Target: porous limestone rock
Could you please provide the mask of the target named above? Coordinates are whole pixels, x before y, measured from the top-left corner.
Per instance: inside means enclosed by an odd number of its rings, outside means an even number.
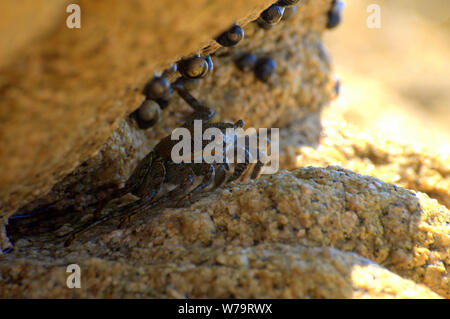
[[[271,0],[234,1],[232,11],[228,0],[200,1],[181,0],[161,1],[133,0],[90,1],[86,0],[77,1],[81,9],[81,29],[69,29],[66,25],[66,6],[69,1],[55,1],[39,0],[22,3],[12,0],[4,0],[2,4],[0,30],[0,58],[0,85],[1,91],[0,106],[0,169],[2,177],[0,181],[0,225],[4,225],[10,215],[27,202],[45,195],[53,185],[98,151],[123,118],[137,108],[142,100],[141,89],[157,68],[166,66],[183,56],[191,54],[210,43],[215,36],[235,21],[244,24],[257,17],[262,10],[271,4]],[[0,234],[0,249],[8,245],[2,230]],[[320,0],[323,10],[329,4],[329,0]]]
[[[121,230],[114,221],[90,231],[68,248],[63,248],[61,236],[93,217],[86,204],[96,200],[98,187],[109,182],[122,183],[141,158],[164,136],[181,123],[191,109],[177,97],[162,113],[162,119],[151,129],[141,131],[127,115],[139,106],[143,98],[140,90],[155,71],[159,71],[178,58],[211,44],[206,50],[217,50],[211,38],[237,18],[242,25],[253,19],[270,1],[241,1],[232,12],[217,9],[230,2],[217,0],[209,8],[197,4],[186,8],[187,1],[154,3],[142,0],[118,1],[115,6],[81,0],[80,6],[89,13],[82,32],[58,27],[65,22],[64,14],[52,25],[52,19],[36,19],[34,33],[24,30],[3,57],[13,62],[1,71],[2,102],[7,106],[0,109],[2,145],[0,159],[3,178],[0,185],[1,224],[19,207],[36,198],[17,213],[26,213],[43,204],[69,199],[75,203],[75,208],[11,221],[7,232],[16,246],[10,254],[0,255],[0,297],[150,297],[193,298],[197,297],[338,298],[421,298],[450,297],[450,217],[447,209],[420,191],[450,207],[449,162],[420,150],[361,135],[322,109],[335,95],[330,61],[321,40],[331,0],[306,0],[292,19],[266,31],[260,30],[252,23],[245,26],[246,39],[233,49],[220,48],[213,57],[215,70],[191,93],[217,111],[217,120],[234,121],[242,118],[249,127],[281,127],[281,168],[288,169],[309,165],[326,166],[332,164],[380,178],[366,177],[338,167],[318,168],[308,167],[264,177],[255,182],[235,183],[202,195],[182,208],[154,209]],[[269,83],[262,83],[251,73],[241,73],[233,63],[239,55],[249,51],[258,55],[274,57],[278,65],[276,74]],[[66,266],[73,263],[80,264],[82,272],[82,289],[68,289]],[[38,33],[43,41],[23,48]],[[48,17],[57,16],[55,7],[47,6]],[[120,201],[110,203],[107,213],[115,209]],[[166,19],[151,19],[156,14]],[[4,235],[2,245],[6,247],[7,241]]]
[[[280,145],[280,166],[286,169],[292,169],[308,165],[325,167],[329,165],[339,165],[360,174],[374,176],[386,182],[394,183],[405,188],[422,192],[437,200],[450,209],[450,157],[440,154],[434,154],[424,147],[413,146],[404,144],[378,136],[372,136],[354,127],[348,123],[331,108],[322,113],[320,118],[313,114],[281,130]]]
[[[58,148],[46,146],[38,159],[31,161],[33,148],[22,148],[20,157],[23,179],[14,179],[14,186],[6,187],[15,170],[11,166],[2,182],[5,187],[0,187],[3,222],[18,208],[32,199],[40,199],[17,213],[28,212],[38,205],[75,197],[77,205],[81,207],[95,199],[96,189],[104,184],[115,183],[119,185],[127,179],[139,160],[143,158],[161,138],[183,123],[185,117],[192,110],[176,95],[170,105],[163,110],[161,120],[153,127],[147,130],[139,129],[134,120],[127,116],[119,122],[118,114],[126,115],[138,107],[145,97],[140,93],[145,81],[151,78],[149,69],[153,62],[134,53],[127,60],[127,66],[117,65],[126,69],[126,73],[107,75],[96,83],[89,83],[89,91],[83,87],[88,83],[73,82],[73,91],[78,97],[66,96],[68,100],[78,103],[86,100],[85,94],[98,89],[103,91],[95,94],[95,98],[108,99],[100,109],[89,106],[90,110],[73,109],[78,115],[64,115],[70,123],[60,122],[57,128],[67,132],[45,140],[49,143],[64,143],[64,152],[57,154]],[[247,127],[282,127],[309,114],[319,115],[325,105],[335,96],[334,83],[330,60],[322,43],[321,36],[327,22],[326,13],[330,5],[330,0],[304,1],[292,19],[283,22],[269,30],[263,30],[250,22],[245,28],[246,38],[234,48],[220,48],[213,57],[214,71],[210,76],[199,81],[199,86],[191,93],[218,113],[216,120],[229,121],[244,120]],[[259,56],[272,56],[278,63],[277,71],[269,83],[263,83],[257,80],[253,72],[243,73],[233,63],[244,52],[251,52]],[[133,81],[133,89],[129,86],[120,103],[107,94],[110,86],[115,95],[126,76],[130,75],[129,81]],[[43,197],[51,185],[63,176],[63,172],[68,173],[68,165],[84,161],[75,171],[55,186],[52,192]],[[141,34],[123,30],[130,37],[136,37],[133,43],[142,41],[142,46],[150,46],[148,37]],[[45,128],[38,130],[40,135],[56,134],[56,128],[42,121]],[[81,70],[81,63],[95,63],[90,59],[106,59],[98,55],[104,51],[97,52],[79,61]],[[46,174],[36,174],[30,171],[38,168],[40,160],[46,168]],[[100,144],[115,126],[117,128],[103,146],[99,149]],[[0,157],[5,161],[14,162],[15,152],[11,150],[12,157]],[[87,65],[85,71],[92,75],[92,70],[98,68]],[[11,140],[20,144],[21,137],[13,137],[11,132]],[[69,133],[70,125],[76,125],[78,130]],[[207,50],[217,50],[217,45],[212,44]],[[59,90],[55,97],[63,98],[64,94]],[[59,117],[55,112],[63,112],[62,107],[51,113]],[[30,94],[42,94],[42,87],[38,93],[30,90]],[[134,60],[139,66],[129,67]],[[59,73],[51,74],[52,81]],[[38,136],[30,133],[27,138]],[[29,116],[28,112],[23,112],[23,116]],[[26,186],[20,181],[27,180]],[[109,79],[121,79],[116,82]],[[86,125],[79,124],[88,121]],[[19,129],[26,131],[27,127]]]
[[[365,177],[337,167],[320,168],[306,167],[289,172],[285,171],[249,182],[234,182],[223,188],[203,195],[191,204],[181,208],[156,209],[143,215],[125,228],[117,229],[117,222],[111,222],[84,235],[70,247],[64,249],[57,235],[69,231],[68,224],[61,226],[60,231],[27,236],[22,235],[13,252],[0,258],[1,292],[4,297],[51,297],[55,296],[100,297],[286,297],[335,298],[368,297],[426,298],[450,295],[449,259],[450,231],[450,213],[446,208],[423,194],[412,192],[372,177]],[[66,287],[64,268],[71,263],[80,264],[84,277],[82,290],[71,290]]]

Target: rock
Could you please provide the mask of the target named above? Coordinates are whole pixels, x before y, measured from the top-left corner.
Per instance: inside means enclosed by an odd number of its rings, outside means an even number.
[[[213,38],[235,21],[244,24],[257,17],[259,13],[270,4],[271,0],[256,0],[233,3],[233,10],[222,10],[230,5],[228,0],[215,0],[206,4],[187,0],[151,1],[144,0],[101,2],[79,1],[82,23],[81,29],[68,29],[65,23],[68,15],[65,11],[68,1],[28,1],[25,7],[14,1],[8,0],[5,5],[8,17],[0,24],[2,68],[0,72],[1,101],[0,116],[2,123],[0,130],[0,165],[2,177],[0,184],[0,224],[4,224],[9,216],[29,201],[43,196],[56,183],[95,153],[118,126],[119,122],[136,108],[142,100],[141,89],[154,72],[181,57],[198,51],[201,47],[213,42]],[[6,247],[5,238],[2,233],[0,247]],[[34,18],[36,7],[42,15]],[[11,27],[17,32],[11,40]]]
[[[354,298],[369,297],[425,298],[450,296],[449,272],[450,214],[446,208],[422,193],[415,193],[371,177],[362,176],[338,167],[318,168],[308,167],[264,177],[252,182],[231,183],[226,187],[203,195],[194,202],[182,208],[168,208],[147,213],[125,228],[117,230],[114,222],[94,229],[65,250],[53,232],[28,237],[31,247],[18,247],[0,260],[0,272],[3,283],[1,293],[7,297],[37,297],[68,296],[87,297],[215,297],[219,298],[236,297]],[[84,288],[77,290],[67,289],[65,267],[73,263],[79,264],[82,270]]]
[[[4,0],[2,3],[2,16],[0,22],[0,67],[6,66],[25,50],[27,45],[29,45],[39,38],[50,32],[59,25],[58,21],[62,21],[67,5],[71,2],[68,0],[23,0],[19,6],[15,0]]]
[[[20,262],[20,270],[11,270],[3,268],[0,263],[0,274],[4,273],[6,286],[0,291],[5,296],[36,298],[43,297],[58,298],[81,297],[85,298],[94,297],[114,298],[122,297],[185,298],[371,298],[439,298],[439,296],[423,286],[394,274],[382,267],[353,253],[344,252],[331,248],[310,248],[292,245],[259,245],[248,248],[230,247],[217,249],[199,248],[192,252],[185,250],[178,256],[187,262],[136,266],[107,260],[87,259],[81,264],[82,284],[80,289],[69,289],[64,286],[67,276],[66,265],[50,265],[45,269],[35,264],[25,261]],[[31,289],[24,290],[18,285],[29,281],[32,285]],[[26,273],[26,279],[18,279]],[[195,264],[199,260],[203,262],[199,265]],[[207,253],[209,258],[205,259]]]
[[[243,119],[248,127],[280,127],[312,113],[318,115],[326,104],[334,97],[334,85],[330,62],[322,43],[321,36],[326,24],[326,14],[330,0],[304,2],[292,19],[281,23],[267,32],[250,23],[245,28],[246,38],[233,48],[222,48],[213,56],[214,72],[200,82],[192,94],[218,112],[217,120],[232,121]],[[82,132],[72,130],[51,139],[43,138],[50,143],[64,143],[64,152],[59,152],[58,148],[51,146],[44,148],[53,152],[42,154],[46,159],[51,154],[52,158],[41,162],[47,167],[45,175],[36,175],[30,171],[38,172],[40,160],[28,165],[21,172],[23,179],[11,177],[17,172],[12,166],[3,182],[2,212],[3,222],[21,206],[36,198],[40,199],[19,210],[17,214],[27,213],[37,206],[63,200],[72,199],[81,209],[85,204],[93,201],[97,188],[108,183],[121,184],[127,179],[139,160],[143,158],[160,139],[184,122],[185,116],[192,110],[177,96],[162,113],[161,120],[153,127],[147,130],[139,129],[134,120],[127,116],[120,121],[117,114],[121,117],[139,107],[144,97],[140,92],[151,72],[150,65],[140,66],[126,69],[134,88],[140,91],[128,90],[122,97],[127,99],[132,95],[132,100],[108,106],[104,104],[100,109],[91,108],[83,111],[78,107],[73,109],[78,115],[69,116],[70,123],[60,123],[58,129],[68,130],[71,124],[81,128],[79,122],[89,121],[89,126],[84,125]],[[271,55],[278,63],[277,71],[270,84],[258,82],[253,72],[243,73],[235,65],[235,59],[241,54],[249,51],[259,56]],[[105,80],[97,84],[91,84],[88,91],[74,84],[74,88],[87,94],[98,87],[105,89],[103,83],[112,81]],[[55,185],[50,193],[44,196],[52,185],[73,169],[73,164],[84,161],[75,171]],[[41,129],[41,134],[56,134],[57,128],[45,124],[46,129]],[[143,34],[138,32],[135,41],[143,41],[142,46],[150,45]],[[27,153],[20,157],[19,161],[29,161],[34,155]],[[15,147],[20,144],[21,137],[16,137],[9,147]],[[91,98],[104,98],[108,96],[106,92],[99,93]],[[78,63],[90,63],[92,59],[100,59],[95,55]],[[112,131],[112,135],[99,150],[99,146]],[[34,152],[33,148],[23,148],[20,152]],[[1,157],[5,161],[15,162],[13,157]],[[118,92],[119,83],[114,83],[114,95]],[[17,124],[22,133],[28,129]],[[125,79],[125,73],[113,78]],[[126,62],[133,63],[133,55]],[[7,188],[7,181],[15,182]],[[86,65],[88,71],[94,69]],[[71,166],[64,167],[69,161]]]
[[[1,119],[0,164],[3,179],[0,183],[0,227],[15,213],[8,226],[8,235],[15,245],[12,253],[0,255],[0,295],[7,297],[40,297],[271,298],[450,298],[450,213],[431,196],[450,208],[450,162],[428,152],[361,134],[323,108],[336,95],[330,60],[321,40],[331,0],[305,1],[292,18],[268,30],[262,30],[251,22],[270,2],[254,0],[236,4],[232,11],[220,9],[229,2],[214,0],[209,7],[187,6],[187,1],[168,1],[161,3],[135,0],[127,2],[117,1],[114,6],[80,0],[81,9],[89,14],[79,31],[58,27],[66,19],[57,6],[44,8],[46,18],[32,21],[33,28],[22,29],[8,48],[7,38],[0,40],[0,56],[4,58],[1,85],[4,108],[0,108]],[[91,219],[94,208],[88,206],[102,197],[102,185],[123,183],[139,161],[162,138],[182,123],[191,109],[177,97],[161,112],[161,121],[148,130],[141,130],[129,116],[143,101],[142,88],[155,71],[160,71],[179,58],[199,51],[213,53],[214,73],[198,83],[191,93],[217,111],[217,121],[245,120],[247,127],[281,127],[281,167],[288,170],[251,182],[232,183],[218,190],[202,194],[181,208],[155,208],[122,229],[117,229],[117,222],[111,221],[86,233],[70,247],[62,248],[63,236]],[[275,59],[278,68],[267,84],[257,81],[253,72],[241,72],[235,65],[235,59],[247,52]],[[246,38],[236,47],[220,48],[212,39],[232,23],[235,18],[245,29]],[[68,289],[66,266],[75,263],[81,266],[82,289]],[[127,196],[110,204],[104,213],[112,213],[120,204],[136,199]],[[8,237],[0,231],[0,248],[8,247]],[[331,164],[345,167],[303,167],[309,165],[327,166]],[[55,207],[37,212],[51,202]],[[33,215],[22,219],[17,215],[29,213]],[[39,34],[41,42],[31,42]],[[29,12],[16,13],[28,17]]]
[[[432,153],[424,147],[419,147],[402,144],[385,138],[368,135],[349,124],[331,109],[325,111],[319,120],[314,113],[281,130],[280,145],[281,152],[280,166],[286,169],[293,169],[307,165],[318,166],[338,165],[344,167],[360,174],[374,176],[386,182],[394,183],[405,188],[422,192],[437,200],[450,209],[450,157]]]

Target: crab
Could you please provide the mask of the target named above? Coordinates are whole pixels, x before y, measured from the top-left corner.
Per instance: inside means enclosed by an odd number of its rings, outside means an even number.
[[[167,135],[139,163],[122,188],[117,188],[101,200],[94,213],[94,220],[87,225],[75,230],[68,235],[65,246],[69,245],[83,233],[115,217],[121,217],[120,227],[128,223],[139,215],[157,206],[162,206],[167,203],[175,203],[175,206],[179,206],[196,194],[209,188],[213,189],[231,181],[250,178],[255,179],[259,176],[264,165],[260,158],[250,163],[250,154],[247,142],[244,147],[245,161],[230,164],[225,155],[223,161],[208,163],[203,161],[199,163],[175,163],[171,158],[172,147],[178,142],[171,139],[171,135]],[[186,90],[181,81],[176,81],[171,86],[178,94],[194,111],[182,127],[192,131],[195,120],[201,120],[203,132],[209,128],[216,128],[224,133],[227,128],[241,128],[245,125],[242,120],[232,123],[217,122],[211,123],[215,111],[201,103]],[[122,197],[127,194],[136,195],[139,199],[117,209],[110,214],[102,217],[101,213],[103,209],[111,200]]]

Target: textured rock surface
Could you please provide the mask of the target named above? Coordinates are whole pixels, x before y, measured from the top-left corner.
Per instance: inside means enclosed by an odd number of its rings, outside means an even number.
[[[147,214],[124,229],[117,230],[114,222],[94,230],[65,250],[55,238],[55,233],[21,239],[13,253],[0,257],[1,295],[7,297],[68,297],[72,296],[121,297],[323,297],[331,298],[356,297],[439,297],[428,288],[443,296],[450,296],[449,264],[450,214],[447,209],[425,195],[412,192],[374,178],[361,176],[347,170],[331,167],[324,169],[310,167],[265,177],[250,183],[234,183],[225,188],[204,195],[196,202],[184,208],[165,209],[160,213]],[[82,290],[71,290],[65,287],[65,267],[73,262],[79,264],[83,272]]]
[[[215,71],[192,92],[218,112],[217,119],[229,121],[244,119],[248,127],[281,127],[281,167],[290,169],[310,165],[336,165],[379,178],[365,177],[340,168],[305,168],[264,177],[255,182],[237,183],[203,195],[183,208],[157,210],[148,213],[124,229],[116,229],[117,222],[112,222],[91,231],[69,248],[63,248],[60,236],[92,217],[92,210],[82,206],[95,199],[97,187],[108,182],[122,183],[137,163],[160,139],[181,123],[190,109],[177,98],[163,113],[162,120],[148,131],[138,130],[133,120],[121,118],[137,107],[143,98],[139,91],[155,69],[161,69],[178,57],[198,49],[233,20],[222,10],[217,16],[213,5],[203,11],[192,5],[189,10],[202,18],[192,20],[182,1],[168,11],[183,12],[183,17],[163,19],[165,36],[182,40],[164,42],[164,38],[152,38],[154,20],[148,18],[164,9],[152,11],[147,1],[120,2],[112,9],[99,2],[80,1],[82,8],[96,14],[85,20],[90,37],[58,28],[57,32],[28,34],[25,30],[11,49],[17,51],[35,34],[40,34],[46,40],[23,52],[12,65],[1,71],[2,105],[0,116],[5,125],[0,133],[11,156],[0,156],[1,169],[6,171],[0,185],[0,204],[3,221],[19,206],[45,193],[80,162],[85,161],[43,198],[27,205],[24,213],[41,204],[69,198],[75,201],[75,208],[11,221],[8,232],[15,245],[14,252],[0,256],[0,297],[200,297],[419,298],[450,297],[450,218],[448,210],[422,192],[450,207],[449,160],[433,156],[427,152],[362,135],[329,112],[322,113],[323,107],[335,95],[330,62],[321,40],[330,0],[306,1],[293,18],[267,31],[256,30],[253,23],[246,26],[246,39],[234,49],[220,49],[214,57]],[[277,73],[268,85],[257,81],[252,73],[244,74],[234,66],[233,59],[250,50],[260,56],[272,55],[278,63]],[[78,263],[82,270],[82,289],[71,290],[66,287],[66,265]],[[232,13],[246,21],[259,12],[252,2],[242,2]],[[51,30],[50,19],[33,22]],[[25,140],[33,146],[14,149],[12,141],[18,145]],[[110,21],[122,21],[121,26],[105,27]],[[120,202],[112,202],[107,213],[115,209]],[[212,11],[216,21],[207,24]]]
[[[307,165],[320,166],[337,165],[344,167],[360,174],[374,176],[386,182],[394,183],[400,186],[425,193],[450,209],[450,157],[434,154],[424,148],[418,148],[381,138],[368,135],[350,125],[331,109],[322,114],[320,121],[314,116],[310,116],[292,125],[288,129],[282,130],[281,143],[281,166],[286,169],[292,169]],[[316,143],[319,133],[321,136],[320,143]]]
[[[320,37],[326,24],[326,13],[330,0],[306,1],[291,20],[282,23],[267,31],[258,28],[252,23],[246,27],[246,38],[234,49],[221,49],[213,58],[215,66],[214,73],[200,82],[199,87],[191,92],[218,112],[217,120],[235,121],[242,118],[249,127],[282,127],[296,119],[300,119],[309,114],[319,115],[322,109],[335,95],[330,63]],[[161,121],[151,129],[145,131],[138,128],[133,120],[125,118],[96,156],[86,161],[72,174],[55,187],[52,193],[38,203],[55,201],[64,198],[78,196],[76,201],[78,205],[94,200],[85,194],[93,194],[96,187],[109,182],[120,184],[128,177],[138,160],[144,157],[160,139],[170,133],[172,129],[183,123],[185,116],[192,110],[182,101],[176,98],[163,112]],[[252,72],[244,73],[235,68],[234,61],[241,53],[250,51],[259,56],[271,55],[278,63],[277,73],[268,85],[257,80]],[[14,188],[5,188],[5,195],[13,193],[10,204],[14,207],[47,191],[50,183],[44,182],[41,175],[35,178],[28,175],[23,178],[30,178],[25,186],[18,181],[14,182],[22,191],[13,192]],[[114,115],[111,104],[100,110],[92,110],[88,112],[103,112],[97,116],[80,111],[80,121],[91,121],[91,126],[82,132],[88,136],[102,129],[109,131],[114,126],[112,121],[106,126],[104,117]],[[71,152],[80,147],[76,155],[80,160],[97,149],[103,133],[89,139],[90,147],[82,143],[85,137],[74,140],[74,150],[69,150],[70,143],[66,138],[67,149]],[[122,97],[127,99],[132,96],[134,100],[120,105],[118,109],[123,114],[138,107],[144,97],[141,93],[130,90]],[[50,172],[66,162],[56,155],[52,160],[45,162]],[[134,87],[139,88],[143,86],[143,82],[134,76]],[[3,209],[4,221],[14,210]],[[92,89],[101,88],[101,83],[89,85]],[[23,198],[24,191],[32,189],[32,193]],[[99,97],[105,98],[106,93],[99,93]],[[147,74],[147,80],[149,72],[143,73],[141,69],[138,74]],[[51,175],[54,182],[57,176]],[[142,35],[137,32],[136,39]],[[71,119],[75,125],[78,120]],[[142,41],[147,45],[145,36]]]
[[[19,55],[26,50],[26,46],[38,39],[45,38],[46,33],[51,32],[62,18],[69,0],[25,0],[21,1],[19,6],[17,1],[13,0],[3,0],[1,4],[0,35],[0,68],[5,66]],[[2,78],[2,82],[8,80]]]
[[[142,97],[140,90],[156,68],[161,67],[208,44],[214,36],[236,20],[243,23],[252,19],[265,7],[271,4],[270,0],[239,1],[233,4],[233,10],[223,10],[224,6],[229,8],[229,0],[203,1],[178,0],[168,1],[149,1],[145,0],[79,1],[82,16],[82,28],[70,30],[66,26],[65,1],[26,1],[29,5],[24,10],[18,2],[9,0],[2,4],[0,35],[11,34],[11,27],[17,33],[17,37],[3,36],[0,45],[2,63],[0,73],[0,137],[0,165],[2,177],[0,184],[0,223],[4,223],[7,217],[21,205],[48,192],[53,185],[99,149],[125,115],[137,108]],[[323,8],[326,1],[320,1]]]

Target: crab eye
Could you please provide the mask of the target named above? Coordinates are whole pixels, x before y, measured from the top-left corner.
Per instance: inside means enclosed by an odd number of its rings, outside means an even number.
[[[145,100],[137,110],[133,114],[138,124],[139,128],[146,129],[156,124],[159,119],[161,113],[161,109],[158,103],[152,100]]]
[[[149,99],[155,100],[163,98],[167,98],[171,95],[172,91],[171,87],[170,82],[167,78],[160,76],[162,77],[156,77],[156,76],[151,80],[150,80],[144,88],[143,92],[148,100]]]
[[[270,77],[274,74],[277,66],[275,60],[271,58],[260,58],[256,63],[255,70],[255,74],[261,81],[266,82],[268,81]]]
[[[296,5],[301,1],[299,0],[280,0],[275,4],[282,7],[291,7]]]
[[[272,25],[276,24],[280,21],[282,17],[284,12],[284,8],[274,4],[275,5],[272,5],[261,13],[260,18],[265,22]]]
[[[241,27],[237,25],[233,25],[231,28],[224,32],[216,38],[216,41],[221,45],[225,47],[228,47],[236,45],[239,42],[244,38],[244,31]]]
[[[212,66],[212,62],[213,61],[209,62],[210,58],[209,56],[205,58],[197,55],[191,58],[179,61],[178,64],[178,69],[181,74],[185,77],[193,79],[201,78],[206,76],[209,72],[209,71]]]
[[[255,55],[250,53],[247,53],[242,55],[235,61],[236,66],[241,70],[241,71],[246,72],[253,70],[256,64],[257,59]]]

